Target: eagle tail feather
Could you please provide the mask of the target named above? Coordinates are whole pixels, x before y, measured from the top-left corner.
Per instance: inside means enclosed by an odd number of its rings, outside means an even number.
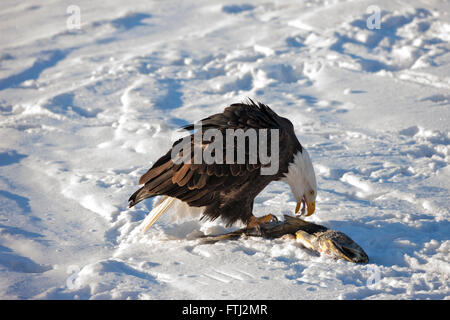
[[[146,217],[143,222],[143,232],[145,233],[159,218],[159,217],[171,207],[176,199],[172,197],[164,196],[156,205],[150,212]]]

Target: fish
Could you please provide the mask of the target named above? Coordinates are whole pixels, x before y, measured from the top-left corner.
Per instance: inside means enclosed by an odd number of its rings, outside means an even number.
[[[229,240],[236,240],[244,236],[253,236],[271,239],[279,238],[290,239],[294,240],[302,246],[315,252],[337,259],[342,259],[354,263],[369,263],[369,257],[361,247],[353,240],[348,236],[340,231],[329,229],[324,226],[303,220],[298,217],[293,217],[288,215],[284,215],[284,221],[273,221],[250,228],[244,228],[229,233],[213,236],[202,236],[201,244],[211,244],[218,241]]]

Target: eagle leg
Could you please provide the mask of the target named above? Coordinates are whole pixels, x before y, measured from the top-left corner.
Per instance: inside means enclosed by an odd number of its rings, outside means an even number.
[[[253,215],[251,216],[249,221],[247,224],[247,228],[250,229],[254,228],[258,228],[263,224],[273,222],[278,222],[278,220],[275,215],[269,214],[268,215],[261,217],[256,217]]]

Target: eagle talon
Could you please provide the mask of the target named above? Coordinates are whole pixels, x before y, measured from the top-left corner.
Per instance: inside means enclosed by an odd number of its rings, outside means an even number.
[[[270,214],[267,216],[271,216],[271,218],[268,222],[267,220],[267,223],[278,223],[279,221],[277,217],[274,215]]]
[[[263,224],[270,223],[277,223],[278,221],[277,217],[271,214],[268,214],[268,215],[261,217],[258,218],[252,215],[247,225],[247,228],[251,229],[252,228],[259,228],[260,230],[260,226]]]

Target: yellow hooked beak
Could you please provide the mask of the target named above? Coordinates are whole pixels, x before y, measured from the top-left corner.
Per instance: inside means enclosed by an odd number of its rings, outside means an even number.
[[[307,211],[306,217],[307,216],[309,216],[313,214],[315,210],[315,201],[311,202],[306,201]],[[297,207],[296,205],[295,213],[297,214],[301,207],[302,202],[297,202]]]
[[[302,202],[297,202],[297,203],[295,210],[296,215],[300,209]]]
[[[307,215],[305,216],[309,216],[313,214],[315,210],[315,201],[311,202],[307,202]]]

